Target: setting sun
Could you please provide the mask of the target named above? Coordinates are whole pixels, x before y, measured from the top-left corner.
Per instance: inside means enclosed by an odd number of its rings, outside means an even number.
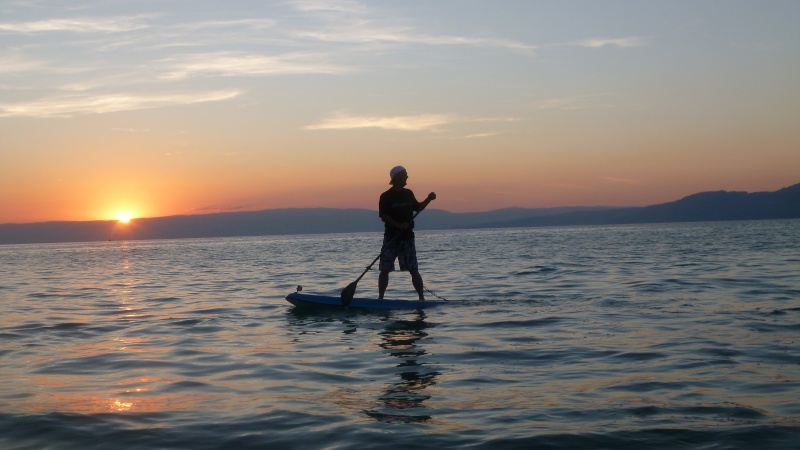
[[[124,213],[119,213],[117,216],[117,220],[121,223],[129,223],[132,218],[131,214],[126,212],[122,212]]]

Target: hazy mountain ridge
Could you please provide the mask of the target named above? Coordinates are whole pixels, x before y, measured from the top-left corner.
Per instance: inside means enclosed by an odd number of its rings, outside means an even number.
[[[383,228],[375,210],[360,209],[306,208],[302,209],[278,209],[261,211],[174,216],[136,219],[125,225],[114,221],[67,222],[47,222],[24,224],[0,224],[0,244],[72,242],[135,239],[162,239],[331,233],[356,232],[378,232]],[[427,210],[417,221],[417,230],[468,228],[525,227],[576,225],[597,225],[672,222],[800,218],[800,183],[774,192],[760,192],[754,193],[721,191],[697,193],[674,202],[642,207],[570,207],[531,209],[521,208],[505,208],[486,212],[456,213],[433,209]]]
[[[580,211],[545,217],[533,217],[487,224],[492,227],[524,227],[578,225],[595,225],[707,221],[753,220],[800,218],[800,183],[774,192],[764,192],[750,193],[734,191],[718,191],[698,193],[673,202],[641,207],[614,208],[601,211]]]

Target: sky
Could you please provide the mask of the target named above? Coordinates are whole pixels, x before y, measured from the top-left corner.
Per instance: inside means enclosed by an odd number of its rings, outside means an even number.
[[[393,1],[308,0],[245,1],[169,0],[3,0],[0,4],[0,223],[115,219],[124,213],[137,217],[302,207],[373,208],[388,185],[390,168],[398,164],[408,168],[409,186],[420,200],[433,190],[438,198],[430,207],[456,212],[483,211],[507,207],[638,206],[669,202],[703,190],[773,191],[800,181],[800,1],[535,1],[415,0]]]

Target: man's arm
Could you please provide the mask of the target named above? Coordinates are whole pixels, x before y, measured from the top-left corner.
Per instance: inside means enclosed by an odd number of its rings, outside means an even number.
[[[433,192],[431,192],[426,199],[422,202],[420,202],[418,207],[415,211],[419,212],[420,211],[424,210],[430,203],[432,201],[436,199],[436,194]]]

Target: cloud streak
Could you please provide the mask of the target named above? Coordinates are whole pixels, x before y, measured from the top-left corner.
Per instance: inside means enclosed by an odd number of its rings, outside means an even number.
[[[170,58],[160,62],[168,68],[159,78],[170,80],[181,79],[198,76],[242,76],[292,74],[339,74],[349,72],[349,68],[321,61],[321,55],[305,53],[293,53],[273,56],[232,52],[221,52],[206,54],[194,54]]]
[[[349,0],[294,0],[293,3],[295,8],[301,11],[319,11],[343,13],[354,14],[358,14],[366,12],[366,7],[362,4],[358,2]]]
[[[337,114],[336,116],[326,119],[322,123],[305,127],[308,130],[342,130],[366,128],[377,128],[387,130],[414,131],[437,131],[439,127],[456,121],[455,117],[447,114],[428,114],[409,116],[351,116],[343,114]]]
[[[305,130],[344,130],[368,128],[376,128],[385,130],[442,132],[442,127],[450,124],[474,122],[505,122],[518,120],[514,118],[468,118],[450,114],[427,114],[396,116],[355,116],[340,112],[318,124],[306,126]],[[483,133],[467,136],[470,137],[487,137],[496,133]]]
[[[332,43],[366,44],[375,43],[400,44],[414,44],[436,46],[465,46],[488,47],[530,51],[538,49],[538,46],[507,39],[481,38],[446,35],[433,35],[418,33],[412,30],[400,28],[392,29],[383,28],[379,29],[361,28],[357,27],[324,31],[306,31],[296,32],[295,36],[308,39]]]
[[[101,32],[123,32],[143,29],[150,27],[141,21],[152,16],[125,16],[98,18],[61,18],[38,21],[22,22],[0,22],[0,31],[22,33],[58,32],[62,31],[82,33]]]
[[[43,69],[47,65],[42,61],[24,58],[17,55],[0,55],[0,74],[5,74],[35,71]]]
[[[241,93],[236,90],[224,90],[190,93],[145,95],[120,93],[116,94],[90,95],[78,95],[51,97],[32,101],[0,104],[0,117],[36,117],[40,118],[59,117],[65,118],[85,114],[103,114],[124,111],[156,108],[168,106],[183,105],[226,100],[236,97]]]
[[[584,47],[595,48],[599,48],[609,46],[624,48],[628,48],[641,46],[645,43],[643,38],[634,36],[629,37],[619,38],[599,38],[589,39],[577,42],[577,45]]]
[[[18,34],[24,44],[9,48],[0,60],[0,90],[11,85],[20,94],[20,79],[39,81],[24,93],[61,91],[63,95],[22,99],[0,103],[0,117],[66,117],[225,100],[240,95],[242,90],[203,91],[197,94],[108,94],[100,91],[134,92],[157,83],[172,91],[184,91],[187,80],[204,78],[259,77],[286,75],[338,75],[379,70],[372,59],[363,59],[364,49],[385,51],[404,46],[437,46],[449,51],[453,46],[494,48],[525,53],[537,50],[540,46],[513,39],[430,32],[425,24],[409,26],[399,18],[387,17],[366,3],[343,0],[298,0],[273,8],[278,9],[290,5],[303,14],[269,16],[270,6],[253,15],[223,16],[213,20],[184,21],[168,13],[48,18],[41,20],[0,20],[0,35]],[[437,114],[361,116],[338,114],[317,124],[303,127],[308,130],[335,130],[373,128],[387,130],[436,132],[453,123],[503,120],[458,117],[450,114]],[[569,109],[609,107],[596,98],[588,96],[546,100],[540,104],[540,109]],[[562,44],[592,48],[640,46],[645,42],[639,37],[589,39]],[[40,34],[52,33],[52,46],[40,46]],[[471,138],[494,135],[490,130],[485,133],[465,133]],[[197,50],[175,51],[180,47],[191,47]]]
[[[427,33],[418,27],[397,26],[392,18],[388,20],[384,14],[365,6],[369,4],[345,0],[295,0],[293,3],[295,8],[306,13],[313,13],[313,18],[319,21],[319,25],[291,31],[291,37],[327,43],[363,45],[416,45],[439,46],[465,46],[486,47],[528,51],[535,50],[538,46],[511,39],[435,34]]]

